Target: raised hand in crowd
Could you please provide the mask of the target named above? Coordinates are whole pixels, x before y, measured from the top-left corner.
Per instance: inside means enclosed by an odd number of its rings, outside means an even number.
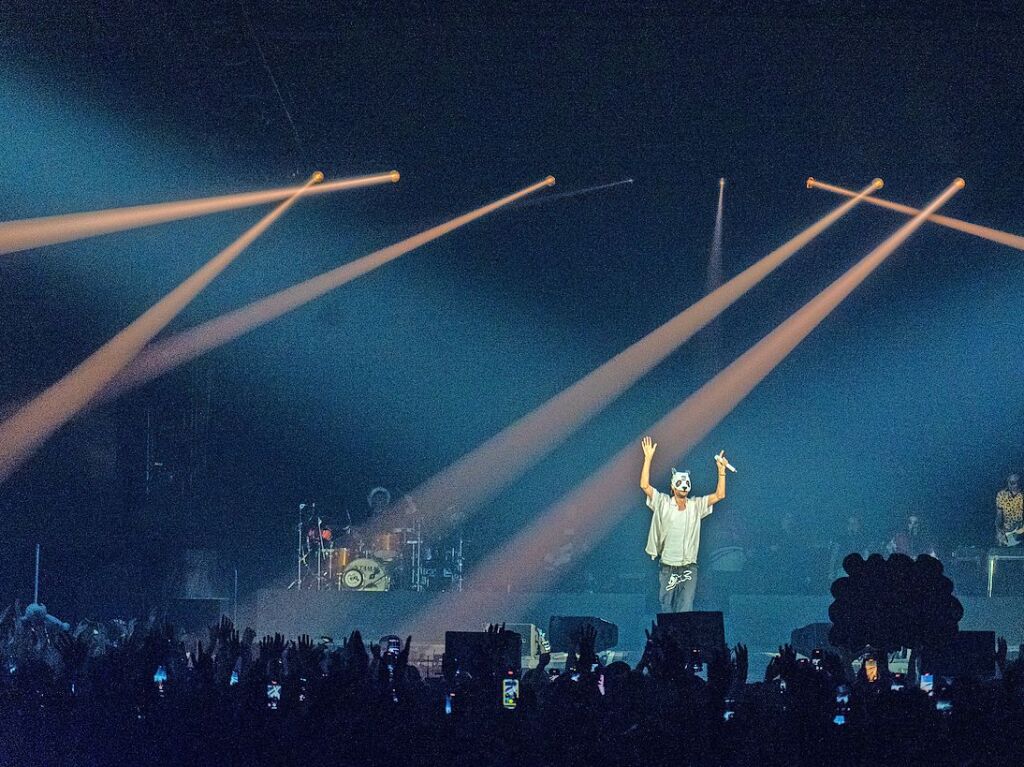
[[[597,633],[595,628],[592,624],[586,623],[581,628],[579,640],[577,644],[578,652],[578,660],[577,667],[580,671],[589,672],[591,669],[600,664],[599,658],[595,650]]]
[[[504,635],[506,631],[505,623],[497,624],[489,624],[487,630],[486,651],[489,672],[495,679],[505,673],[504,656],[505,640]]]
[[[276,633],[272,636],[266,634],[259,642],[260,658],[260,662],[281,660],[286,644],[285,638],[281,633]]]
[[[87,636],[81,633],[76,636],[66,632],[58,632],[53,639],[53,645],[59,654],[66,673],[73,678],[80,674],[89,655],[89,642]]]
[[[728,647],[723,645],[719,650],[711,654],[711,656],[705,659],[707,671],[707,685],[714,700],[724,700],[729,691],[732,687],[736,672]]]
[[[308,677],[318,673],[321,656],[321,649],[313,641],[309,634],[303,634],[299,636],[295,646],[295,654],[300,676]]]
[[[356,630],[343,642],[343,668],[351,674],[362,677],[367,673],[370,663],[370,657],[360,631]]]
[[[197,677],[201,680],[208,681],[212,679],[213,675],[213,658],[208,648],[204,648],[203,644],[201,640],[197,640],[195,650],[192,656],[192,661],[191,666]]]
[[[735,679],[735,685],[742,687],[747,684],[749,669],[749,654],[747,646],[739,642],[734,649]]]

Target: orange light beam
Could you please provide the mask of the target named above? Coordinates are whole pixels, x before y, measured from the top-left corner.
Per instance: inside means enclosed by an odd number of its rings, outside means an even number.
[[[6,479],[56,431],[93,400],[96,396],[175,316],[295,203],[306,190],[323,179],[323,174],[317,170],[310,179],[242,235],[62,378],[17,411],[0,425],[0,484]]]
[[[467,512],[478,507],[520,476],[622,393],[793,255],[848,212],[865,197],[883,185],[882,179],[875,179],[851,200],[844,203],[742,272],[546,402],[427,480],[410,494],[420,512],[428,519],[442,513]]]
[[[284,200],[304,189],[304,185],[269,190],[88,212],[66,214],[5,222],[0,222],[0,255],[127,230]],[[400,177],[397,171],[334,180],[305,191],[304,194],[320,194],[341,190],[397,182]]]
[[[941,215],[930,215],[927,220],[937,224],[1020,250],[1024,250],[1024,236],[1014,234],[975,224],[958,219]],[[909,206],[883,199],[873,197],[867,201],[872,204],[911,216],[918,214],[919,210]],[[811,177],[807,181],[807,188],[817,188],[845,196],[854,196],[856,192],[826,183]]]
[[[147,382],[170,370],[273,320],[413,250],[517,200],[555,183],[554,177],[549,176],[544,180],[439,225],[276,293],[151,345],[113,381],[102,396],[107,399]]]
[[[590,548],[608,532],[625,509],[635,509],[640,460],[636,436],[629,444],[480,565],[462,591],[443,595],[407,632],[430,637],[441,627],[477,626],[494,617],[494,592],[535,588],[546,575],[541,564],[550,546],[552,530],[575,529],[583,533],[575,542],[584,550]],[[964,186],[963,179],[957,179],[918,214],[826,288],[645,432],[670,450],[663,450],[664,465],[677,461],[723,420],[775,367],[936,210]]]

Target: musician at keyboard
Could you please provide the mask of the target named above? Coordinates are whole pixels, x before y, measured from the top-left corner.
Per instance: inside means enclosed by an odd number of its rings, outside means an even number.
[[[996,511],[996,541],[999,546],[1016,546],[1024,542],[1024,495],[1020,488],[1020,477],[1015,473],[1008,476],[1006,487],[998,492],[995,499]]]

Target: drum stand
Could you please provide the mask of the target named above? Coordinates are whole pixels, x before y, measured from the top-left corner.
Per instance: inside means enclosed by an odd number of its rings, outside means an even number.
[[[333,579],[333,544],[329,548],[324,546],[323,531],[323,521],[316,512],[316,503],[308,504],[316,521],[316,543],[310,543],[305,536],[308,526],[304,518],[307,503],[300,503],[298,507],[297,542],[297,566],[296,579],[289,584],[288,589],[295,589],[301,591],[304,585],[304,580],[308,583],[311,578],[310,570],[315,566],[315,577],[316,589],[320,591],[326,588],[334,588]]]
[[[317,514],[317,526],[316,561],[317,565],[316,576],[316,585],[317,591],[323,590],[325,579],[330,585],[330,580],[324,577],[324,568],[325,558],[330,567],[330,558],[323,544],[323,537],[322,520]],[[315,513],[315,504],[313,504],[314,510]]]
[[[461,529],[458,535],[457,543],[450,549],[451,555],[451,566],[450,577],[453,590],[461,592],[463,589],[463,569],[464,563],[463,540]]]
[[[411,547],[409,563],[410,563],[410,588],[414,591],[421,592],[425,590],[427,584],[423,569],[422,561],[423,551],[423,537],[421,520],[417,519],[415,525],[413,538],[405,542]]]
[[[307,564],[307,558],[308,554],[305,549],[304,532],[303,512],[306,506],[305,502],[298,505],[298,521],[296,528],[298,537],[297,558],[297,577],[289,584],[288,589],[295,589],[301,592],[303,577],[303,571]]]

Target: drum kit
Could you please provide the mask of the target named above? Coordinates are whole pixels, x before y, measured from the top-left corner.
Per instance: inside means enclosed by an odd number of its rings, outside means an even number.
[[[343,527],[332,526],[319,515],[314,504],[299,504],[297,575],[288,588],[301,589],[354,591],[387,591],[393,589],[404,589],[416,591],[462,591],[465,543],[460,531],[447,538],[429,538],[424,534],[420,520],[395,519],[406,524],[361,538],[349,523]]]

